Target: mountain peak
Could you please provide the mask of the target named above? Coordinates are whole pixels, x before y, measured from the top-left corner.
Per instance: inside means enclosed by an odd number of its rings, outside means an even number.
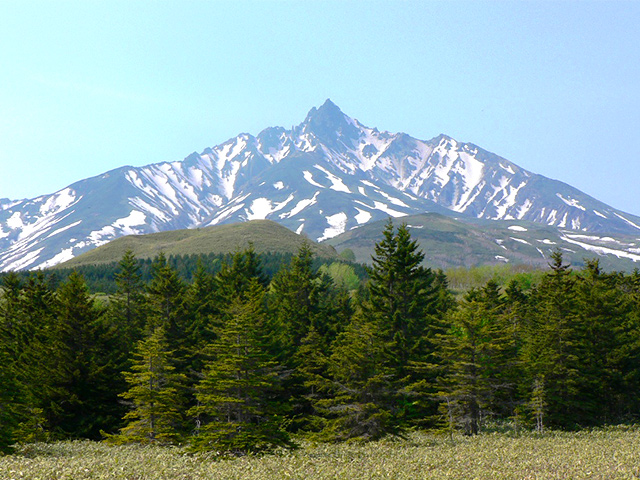
[[[340,110],[341,109],[328,98],[319,108],[313,107],[309,112],[303,124],[320,123],[328,124],[331,123],[338,124],[345,120],[346,115]]]
[[[338,106],[328,99],[318,108],[312,108],[301,126],[304,132],[313,134],[331,147],[335,147],[335,141],[339,139],[343,142],[350,143],[359,137],[359,132],[352,119],[343,113]]]

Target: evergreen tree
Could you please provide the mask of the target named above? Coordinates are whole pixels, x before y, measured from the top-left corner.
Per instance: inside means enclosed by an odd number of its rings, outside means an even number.
[[[502,375],[505,362],[504,351],[510,339],[499,320],[502,304],[497,284],[491,281],[481,290],[473,289],[466,294],[458,309],[450,314],[450,329],[440,337],[439,353],[444,363],[444,374],[441,379],[441,391],[439,395],[443,400],[447,418],[461,428],[465,434],[473,435],[479,432],[482,419],[496,412],[496,395],[504,386]]]
[[[119,270],[115,273],[114,278],[117,288],[116,293],[110,299],[110,314],[111,320],[120,333],[123,343],[123,347],[129,353],[143,336],[143,332],[146,321],[146,307],[144,286],[142,280],[140,265],[132,251],[127,250],[118,264]]]
[[[18,440],[17,435],[18,425],[21,419],[20,410],[22,399],[18,389],[17,373],[15,369],[15,358],[19,352],[15,332],[18,327],[17,320],[17,307],[20,290],[20,282],[16,274],[10,274],[3,278],[2,287],[0,291],[0,453],[11,453],[13,444]]]
[[[160,253],[154,260],[151,267],[151,280],[147,287],[149,309],[146,326],[147,335],[152,334],[159,326],[163,329],[170,347],[175,355],[180,367],[184,366],[185,359],[188,355],[187,348],[187,339],[188,319],[185,301],[186,286],[176,270],[168,264],[164,254]]]
[[[176,373],[172,361],[172,353],[168,348],[163,327],[157,327],[149,337],[138,342],[131,371],[124,373],[129,389],[120,396],[129,401],[131,409],[124,417],[126,424],[117,435],[107,435],[107,440],[115,444],[130,443],[150,443],[167,444],[176,443],[180,440],[183,424],[182,407],[184,402],[180,394],[180,385],[185,379],[184,374]]]
[[[629,296],[625,295],[620,287],[623,278],[617,274],[606,274],[601,270],[598,260],[589,260],[576,279],[576,296],[577,327],[579,331],[580,395],[581,425],[609,423],[620,420],[624,416],[626,391],[623,380],[624,375],[623,358],[628,352],[624,351],[624,334],[632,309]]]
[[[547,410],[546,418],[549,425],[554,427],[575,428],[580,422],[584,405],[580,397],[580,329],[576,311],[577,305],[575,279],[569,266],[563,263],[561,252],[555,251],[551,257],[551,271],[544,276],[532,295],[531,317],[522,354],[529,385],[534,385],[536,379],[543,377]]]
[[[377,326],[360,313],[356,313],[352,321],[338,337],[333,346],[332,353],[328,363],[328,372],[331,382],[329,388],[330,395],[323,395],[314,402],[315,409],[324,417],[323,428],[318,437],[323,440],[332,441],[343,441],[352,440],[367,441],[379,439],[389,434],[401,435],[397,416],[396,398],[393,371],[382,361],[384,357],[384,343],[380,337]],[[317,385],[322,387],[324,382],[320,381]]]
[[[20,439],[26,441],[41,441],[49,438],[51,432],[47,421],[58,407],[54,399],[58,393],[56,383],[61,366],[57,364],[58,331],[56,323],[57,300],[43,273],[39,272],[30,274],[20,292],[13,321],[14,343],[14,369],[23,401],[22,423],[18,426]]]
[[[314,428],[310,424],[316,421],[311,419],[315,414],[312,404],[312,397],[319,395],[318,391],[312,394],[309,390],[320,375],[327,375],[319,371],[318,356],[308,354],[310,349],[328,351],[338,332],[347,324],[352,313],[349,293],[335,286],[329,276],[318,273],[313,266],[313,254],[309,245],[304,242],[288,267],[280,270],[273,279],[270,288],[270,329],[272,336],[271,350],[275,358],[294,373],[286,381],[286,387],[293,410],[292,414],[295,419],[290,428]]]
[[[395,232],[391,219],[384,228],[382,240],[376,244],[367,292],[368,301],[364,303],[364,312],[375,324],[380,338],[384,344],[384,356],[381,360],[393,373],[396,394],[397,420],[407,425],[422,421],[424,417],[432,414],[432,405],[416,403],[416,395],[424,398],[436,378],[423,366],[433,361],[435,332],[439,331],[443,310],[451,306],[445,293],[447,283],[428,268],[423,267],[424,253],[418,249],[417,242],[412,239],[406,224],[400,225]]]
[[[220,314],[221,302],[218,302],[218,287],[213,276],[206,271],[202,262],[199,261],[193,277],[193,281],[186,291],[186,297],[187,313],[189,320],[186,331],[186,350],[188,354],[188,374],[192,379],[196,372],[202,372],[206,358],[204,351],[206,346],[215,339],[215,330],[218,325],[214,319],[219,318]]]
[[[66,281],[60,287],[57,293],[57,307],[51,355],[56,368],[52,373],[53,395],[48,399],[51,407],[48,420],[51,427],[55,432],[64,437],[79,438],[99,438],[99,430],[114,421],[118,411],[112,409],[117,399],[113,390],[113,381],[117,376],[117,372],[109,366],[109,350],[106,346],[106,332],[101,323],[100,312],[95,305],[84,280],[78,273],[72,272]]]
[[[212,450],[233,454],[268,451],[280,446],[290,446],[291,442],[282,425],[283,405],[277,400],[281,370],[269,356],[265,330],[264,289],[255,278],[250,282],[244,295],[237,298],[229,305],[226,321],[220,328],[216,339],[209,345],[208,352],[212,359],[205,368],[202,379],[196,390],[197,406],[190,411],[200,424],[193,441],[193,449],[197,451]]]

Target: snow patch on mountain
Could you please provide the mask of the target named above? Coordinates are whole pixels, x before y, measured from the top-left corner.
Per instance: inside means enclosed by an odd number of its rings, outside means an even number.
[[[581,205],[580,204],[576,199],[567,198],[563,197],[560,193],[556,193],[556,196],[561,199],[564,203],[572,207],[573,207],[577,208],[583,211],[586,211],[586,208]]]
[[[370,221],[372,217],[372,215],[370,212],[362,210],[356,207],[356,209],[358,212],[354,217],[357,223],[360,225],[364,224]]]
[[[290,218],[296,215],[309,206],[313,205],[317,202],[317,198],[320,192],[316,192],[311,199],[306,199],[300,200],[292,210],[287,213],[280,215],[280,218]]]
[[[640,226],[617,213],[614,213],[614,215],[633,227],[640,230]]]
[[[342,233],[346,230],[346,226],[348,218],[346,213],[342,212],[336,214],[328,216],[326,219],[329,227],[325,229],[322,236],[316,239],[319,242],[336,236]]]
[[[317,164],[313,166],[324,173],[331,183],[330,189],[341,192],[352,193],[349,189],[343,182],[340,178],[330,172],[326,169],[321,166]]]
[[[303,176],[306,181],[312,185],[321,188],[325,188],[324,186],[314,181],[313,176],[313,175],[310,171],[306,170],[304,171],[303,172]]]
[[[625,251],[602,246],[589,244],[589,243],[579,241],[566,235],[561,237],[563,240],[576,245],[588,251],[594,252],[599,255],[606,255],[608,254],[613,255],[619,258],[625,258],[630,259],[636,262],[640,261],[640,255]]]

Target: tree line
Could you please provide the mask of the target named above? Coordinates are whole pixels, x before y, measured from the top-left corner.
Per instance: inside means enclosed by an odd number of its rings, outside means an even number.
[[[459,430],[470,435],[498,425],[541,430],[548,428],[574,429],[637,420],[640,404],[640,273],[603,272],[595,259],[578,272],[563,263],[561,252],[552,253],[549,270],[529,289],[514,280],[502,289],[493,279],[457,298],[450,291],[445,273],[424,267],[424,257],[405,224],[396,228],[389,222],[376,246],[368,281],[354,290],[347,282],[333,281],[345,272],[314,267],[314,255],[307,244],[272,276],[266,275],[259,256],[250,248],[227,257],[212,274],[201,261],[187,283],[162,253],[151,262],[149,281],[142,281],[141,264],[130,251],[124,255],[115,274],[115,292],[103,303],[91,295],[83,276],[74,271],[56,287],[40,271],[23,278],[14,273],[4,276],[0,306],[0,450],[9,451],[15,442],[84,438],[120,443],[187,444],[191,450],[238,454],[294,447],[293,434],[302,434],[319,441],[373,440],[415,429]]]

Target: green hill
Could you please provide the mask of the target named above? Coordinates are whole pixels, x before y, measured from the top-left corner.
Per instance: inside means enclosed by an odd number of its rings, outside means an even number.
[[[606,270],[632,271],[640,265],[640,240],[636,237],[625,235],[600,235],[548,226],[516,220],[497,221],[449,217],[434,213],[428,213],[392,219],[394,224],[405,223],[409,226],[411,234],[425,254],[425,263],[429,266],[446,270],[453,268],[503,264],[520,265],[529,265],[535,268],[547,268],[550,253],[555,249],[560,249],[566,261],[579,268],[584,265],[584,258],[599,258],[602,267]],[[380,240],[386,221],[380,221],[356,228],[326,241],[340,252],[349,249],[355,254],[355,262],[370,263],[375,243]]]
[[[316,255],[325,258],[338,258],[335,248],[329,245],[316,243],[272,221],[266,220],[254,220],[249,222],[221,225],[197,229],[177,230],[144,235],[132,235],[119,238],[59,265],[58,268],[70,268],[87,265],[107,264],[119,261],[127,250],[132,250],[138,259],[152,258],[163,252],[167,255],[200,255],[214,253],[229,253],[247,248],[251,242],[257,253],[296,253],[304,241],[308,242]]]

